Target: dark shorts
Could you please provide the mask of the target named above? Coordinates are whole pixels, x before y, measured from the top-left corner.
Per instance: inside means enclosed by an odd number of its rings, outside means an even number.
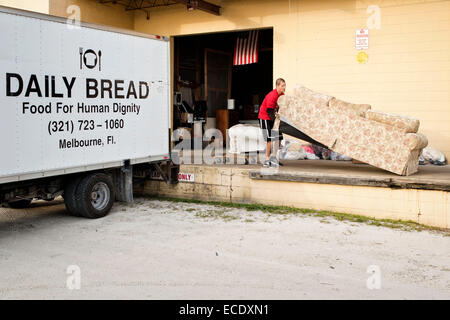
[[[278,141],[283,140],[283,138],[282,133],[277,130],[272,130],[274,124],[274,120],[265,120],[259,119],[259,124],[264,138],[266,142],[273,141]]]

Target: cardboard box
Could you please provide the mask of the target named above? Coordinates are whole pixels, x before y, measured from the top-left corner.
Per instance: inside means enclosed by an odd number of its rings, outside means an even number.
[[[184,123],[193,123],[193,113],[183,113],[185,112],[181,113],[181,121]]]
[[[253,95],[252,98],[252,104],[255,105],[259,105],[260,103],[259,95]]]

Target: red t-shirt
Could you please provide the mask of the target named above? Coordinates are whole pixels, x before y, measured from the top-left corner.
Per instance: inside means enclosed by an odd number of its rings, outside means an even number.
[[[275,108],[275,111],[279,110],[278,109],[277,101],[279,97],[280,96],[284,94],[279,95],[277,90],[275,89],[274,89],[266,95],[260,107],[258,118],[264,120],[272,120],[267,112],[268,107],[269,108]]]

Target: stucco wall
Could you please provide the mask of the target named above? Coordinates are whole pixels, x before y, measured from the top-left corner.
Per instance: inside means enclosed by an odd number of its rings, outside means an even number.
[[[71,14],[67,12],[67,8],[71,5],[75,5],[79,6],[81,15],[81,21],[107,25],[121,28],[130,29],[134,29],[134,13],[125,11],[123,6],[108,4],[101,4],[97,1],[93,0],[49,0],[50,4],[50,14],[60,16],[67,17]]]
[[[0,0],[0,5],[10,7],[31,11],[47,14],[49,13],[49,0]]]
[[[69,6],[74,5],[78,6],[80,9],[80,20],[83,21],[134,30],[134,12],[126,12],[123,6],[111,4],[101,4],[96,0],[0,0],[0,5],[31,11],[65,17],[71,16],[75,11],[68,11]]]
[[[244,29],[274,27],[274,78],[281,76],[287,80],[287,94],[298,83],[314,89],[353,102],[371,104],[373,109],[418,117],[421,121],[420,131],[429,137],[429,145],[438,148],[450,159],[450,62],[448,58],[450,33],[450,1],[422,0],[372,0],[368,1],[332,0],[325,1],[309,0],[258,0],[252,1],[226,0],[214,1],[222,6],[222,16],[216,16],[200,11],[187,12],[185,7],[178,5],[151,10],[150,20],[141,12],[135,12],[135,27],[137,31],[169,36]],[[367,63],[361,65],[356,61],[355,30],[365,27],[371,14],[366,11],[369,5],[378,5],[380,9],[380,29],[371,29]]]

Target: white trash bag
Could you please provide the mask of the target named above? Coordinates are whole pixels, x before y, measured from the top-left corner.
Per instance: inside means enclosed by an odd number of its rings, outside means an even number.
[[[228,152],[234,154],[249,152],[253,152],[264,151],[266,147],[266,143],[262,134],[261,130],[258,126],[242,124],[238,124],[228,129],[229,144],[229,148]]]

